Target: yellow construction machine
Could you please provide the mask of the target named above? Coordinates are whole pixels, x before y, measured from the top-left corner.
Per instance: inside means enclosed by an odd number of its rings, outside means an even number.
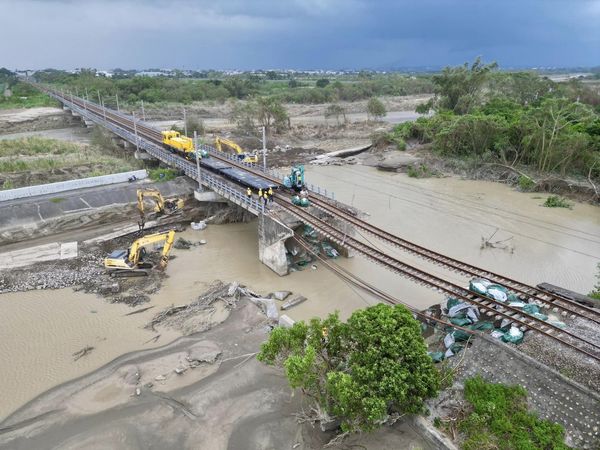
[[[243,162],[253,163],[257,163],[258,157],[255,155],[244,152],[240,146],[234,142],[230,140],[217,136],[215,139],[215,146],[217,150],[223,152],[222,146],[224,145],[234,150],[237,154],[239,159]]]
[[[146,214],[145,209],[145,200],[148,199],[153,200],[154,204],[152,214],[159,215],[169,215],[181,210],[184,206],[184,200],[179,198],[164,199],[159,190],[153,188],[137,189],[137,204],[140,215],[144,220]]]
[[[111,277],[148,276],[148,270],[153,268],[153,264],[143,261],[146,254],[146,246],[153,244],[156,245],[162,244],[162,251],[160,261],[156,267],[159,270],[164,270],[168,263],[168,257],[174,241],[175,233],[174,229],[170,231],[152,234],[140,238],[134,241],[132,245],[127,250],[123,249],[116,250],[109,254],[104,260],[104,265]]]

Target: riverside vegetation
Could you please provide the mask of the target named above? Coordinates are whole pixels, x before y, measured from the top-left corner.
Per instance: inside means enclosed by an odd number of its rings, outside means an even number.
[[[600,95],[597,90],[577,80],[565,83],[555,83],[534,73],[519,72],[515,73],[498,72],[496,63],[484,65],[478,58],[473,64],[447,68],[432,77],[435,94],[431,100],[419,106],[418,111],[424,114],[432,111],[433,115],[396,126],[386,139],[402,149],[408,139],[430,146],[434,153],[446,158],[460,159],[480,165],[498,165],[513,171],[519,176],[518,184],[522,190],[533,190],[552,177],[578,176],[587,179],[598,196],[597,183],[600,177]]]

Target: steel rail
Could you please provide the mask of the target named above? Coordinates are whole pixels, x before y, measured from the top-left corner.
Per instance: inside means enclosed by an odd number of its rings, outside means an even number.
[[[308,246],[304,239],[295,234],[292,238],[307,251],[312,254],[329,269],[346,281],[357,287],[366,291],[388,303],[394,305],[402,305],[414,314],[426,321],[433,321],[445,326],[460,330],[470,334],[476,335],[481,333],[475,330],[456,325],[439,318],[425,314],[413,306],[388,294],[362,279],[336,264],[334,264],[324,258]]]
[[[600,349],[598,345],[558,327],[505,304],[468,290],[460,286],[420,270],[383,253],[378,250],[340,232],[319,218],[303,210],[291,206],[284,200],[276,196],[276,202],[290,213],[298,218],[303,222],[309,224],[322,235],[341,245],[349,247],[371,260],[409,279],[414,280],[435,290],[451,295],[501,317],[505,318],[528,329],[534,330],[600,362],[600,354],[596,355],[582,348],[559,337],[561,334],[566,335],[577,342],[585,344]],[[501,310],[494,309],[491,305],[499,306]],[[550,331],[555,331],[558,335],[553,335]],[[503,311],[510,311],[512,315]]]
[[[509,288],[514,292],[577,316],[583,317],[600,325],[600,312],[586,306],[543,291],[515,280],[455,259],[405,240],[367,222],[353,216],[337,206],[320,199],[313,198],[311,203],[316,207],[354,225],[387,243],[435,264],[441,264],[451,271],[464,275],[482,277]]]

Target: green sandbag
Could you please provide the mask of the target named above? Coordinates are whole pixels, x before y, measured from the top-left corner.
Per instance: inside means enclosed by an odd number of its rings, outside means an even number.
[[[455,354],[459,353],[462,349],[463,351],[464,346],[460,344],[456,343],[450,347],[450,350]]]
[[[470,329],[475,330],[485,331],[492,330],[494,327],[493,323],[484,321],[480,321],[469,326]]]
[[[444,360],[444,353],[442,352],[428,352],[429,356],[430,356],[434,363],[438,363]]]
[[[449,321],[453,324],[459,326],[465,326],[471,324],[471,320],[467,318],[453,317],[455,318],[450,318]]]
[[[449,310],[453,307],[461,303],[461,301],[457,299],[452,297],[448,297],[447,302],[446,308]]]
[[[533,313],[532,316],[540,320],[546,321],[548,318],[548,316],[544,314],[540,313]]]
[[[522,310],[526,313],[531,314],[539,313],[540,311],[539,307],[537,305],[533,304],[528,304],[524,306]]]
[[[502,341],[504,342],[516,344],[520,344],[523,340],[524,335],[522,331],[515,327],[511,327],[510,330],[505,333],[502,337]]]
[[[513,293],[511,293],[509,294],[507,299],[509,303],[520,302],[522,302],[521,298],[517,295]]]
[[[460,330],[456,330],[453,332],[453,336],[455,340],[455,341],[459,342],[468,340],[470,336],[470,334],[464,331]]]
[[[487,287],[491,284],[488,280],[477,278],[470,280],[469,286],[469,290],[481,294],[481,295],[485,295],[487,291]]]

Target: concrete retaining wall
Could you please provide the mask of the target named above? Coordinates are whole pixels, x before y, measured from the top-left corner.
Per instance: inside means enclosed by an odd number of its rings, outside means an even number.
[[[22,198],[33,197],[41,195],[50,194],[85,188],[94,187],[124,182],[134,175],[138,179],[143,179],[148,177],[146,170],[139,170],[115,174],[100,176],[47,184],[26,187],[2,191],[0,191],[0,202]]]

